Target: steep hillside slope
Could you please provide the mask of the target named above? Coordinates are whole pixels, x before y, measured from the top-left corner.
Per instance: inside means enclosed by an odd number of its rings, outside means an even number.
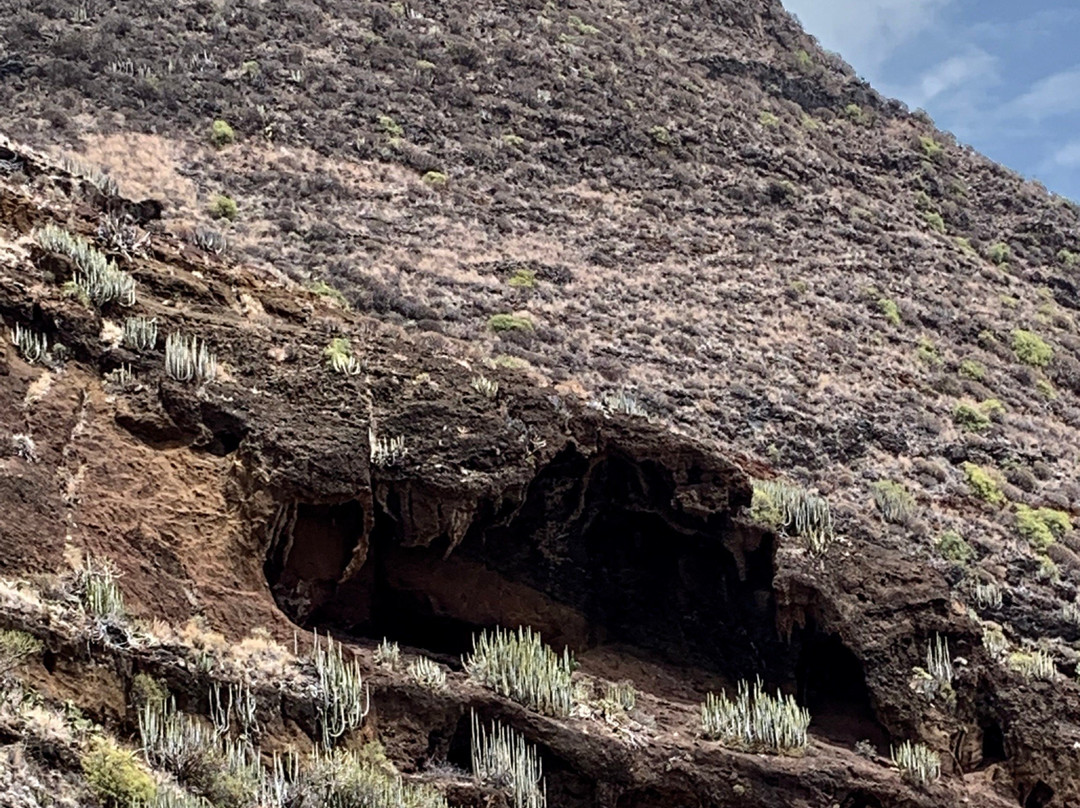
[[[389,755],[407,773],[461,760],[460,718],[477,702],[543,746],[552,805],[810,805],[1071,804],[1080,799],[1080,630],[1077,450],[1080,446],[1079,209],[992,163],[867,86],[805,35],[776,2],[214,2],[118,4],[55,1],[12,6],[0,22],[0,96],[12,141],[2,152],[0,316],[66,347],[44,371],[5,345],[0,500],[13,516],[0,526],[0,571],[11,577],[56,572],[73,549],[115,561],[132,614],[181,625],[195,614],[234,639],[258,625],[287,640],[290,622],[356,639],[364,661],[384,634],[454,665],[481,627],[531,625],[581,657],[583,676],[631,680],[654,702],[631,742],[576,719],[550,722],[472,692],[463,673],[443,702],[388,695],[416,720],[376,725]],[[715,749],[697,737],[695,706],[706,690],[760,675],[811,708],[812,753],[803,758],[761,758]],[[64,295],[75,269],[31,234],[51,221],[90,238],[135,277],[138,299],[131,311]],[[199,335],[219,355],[221,374],[198,387],[167,377],[162,354],[168,332]],[[945,775],[927,791],[910,787],[882,760],[852,752],[866,738],[880,755],[907,739],[941,752]],[[836,535],[823,548],[773,507],[765,479],[827,499]],[[94,707],[96,718],[132,730],[126,676],[148,664],[105,645],[97,662],[122,668],[119,707]],[[950,693],[929,692],[920,672],[937,637],[946,638],[956,664]],[[161,333],[140,353],[120,339],[128,315],[156,318]],[[336,337],[351,341],[339,375],[323,357]],[[124,364],[136,383],[102,379]]]

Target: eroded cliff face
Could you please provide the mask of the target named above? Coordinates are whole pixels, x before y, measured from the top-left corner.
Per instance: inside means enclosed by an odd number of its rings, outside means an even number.
[[[57,572],[74,549],[114,560],[133,614],[180,625],[196,614],[235,640],[257,625],[291,644],[295,627],[337,635],[366,663],[384,635],[450,666],[450,688],[436,695],[371,665],[374,712],[365,729],[407,773],[467,762],[469,710],[507,721],[541,748],[552,805],[608,807],[790,805],[1066,805],[1080,798],[1076,753],[1078,702],[1075,683],[1024,681],[988,657],[977,622],[952,597],[949,580],[917,556],[840,537],[824,554],[747,521],[752,479],[772,472],[734,451],[679,436],[663,424],[606,413],[524,371],[486,367],[466,344],[398,329],[339,309],[296,287],[275,285],[185,246],[146,220],[151,250],[122,260],[138,281],[137,314],[158,319],[161,336],[147,352],[132,351],[117,338],[127,310],[90,308],[60,292],[73,268],[38,249],[28,233],[51,219],[88,234],[104,208],[140,210],[122,199],[108,198],[23,149],[25,183],[0,187],[0,317],[47,335],[54,360],[30,365],[6,344],[0,350],[0,431],[29,438],[0,461],[0,570],[9,577]],[[640,720],[628,731],[592,717],[543,718],[477,687],[459,669],[476,630],[529,624],[579,657],[586,682],[632,678],[641,694]],[[57,621],[8,605],[1,621],[42,636],[49,650],[34,680],[44,692],[79,702],[96,717],[130,732],[133,718],[125,695],[138,671],[158,674],[196,712],[208,681],[183,647],[149,652],[86,642]],[[699,739],[697,705],[705,692],[757,676],[795,696],[813,713],[811,748],[799,758],[739,754]],[[204,386],[178,383],[163,373],[163,338],[173,330],[199,334],[219,354],[220,376]],[[284,747],[316,732],[312,710],[300,693],[269,687],[262,693],[267,742]],[[930,702],[908,685],[935,635],[946,637],[957,660],[954,706]],[[911,788],[881,758],[892,744],[914,737],[942,752],[946,776],[928,789]],[[337,336],[351,340],[363,371],[354,377],[331,372],[321,352]],[[479,805],[498,795],[454,779],[443,784],[461,805]],[[372,462],[371,442],[403,436],[407,452],[391,464]],[[501,385],[494,400],[470,385],[480,371]],[[128,365],[136,381],[119,387],[104,375]],[[880,757],[864,760],[851,747],[867,738]]]

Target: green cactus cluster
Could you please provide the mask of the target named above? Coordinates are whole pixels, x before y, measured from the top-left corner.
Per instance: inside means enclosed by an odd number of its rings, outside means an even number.
[[[808,743],[809,711],[799,706],[793,696],[785,696],[778,691],[775,697],[766,693],[759,677],[752,687],[745,679],[738,683],[736,697],[732,700],[725,694],[708,694],[701,708],[701,718],[705,737],[738,749],[792,753],[804,749]]]
[[[497,722],[493,722],[489,729],[481,725],[474,712],[471,716],[471,758],[474,777],[480,782],[502,786],[508,789],[512,808],[546,808],[546,784],[543,777],[542,764],[534,745],[528,744],[521,735]]]
[[[214,380],[217,373],[217,358],[208,348],[205,340],[201,340],[196,336],[187,336],[177,332],[172,332],[167,337],[165,347],[165,355],[166,371],[170,378],[182,382],[196,381],[201,382]]]
[[[466,670],[470,677],[498,693],[539,712],[555,716],[568,716],[573,703],[572,671],[576,666],[568,649],[560,655],[543,643],[540,635],[528,627],[520,627],[515,631],[497,628],[492,632],[485,631],[474,637],[474,651],[464,662]]]
[[[940,777],[941,769],[940,758],[938,754],[928,747],[920,743],[913,744],[909,741],[904,741],[900,746],[892,750],[891,757],[904,779],[920,785],[926,785],[935,781]]]
[[[750,513],[751,519],[761,524],[805,538],[813,552],[823,552],[835,536],[828,501],[818,494],[797,486],[778,481],[755,480],[753,484],[753,496]]]
[[[316,633],[312,655],[317,677],[317,710],[323,745],[329,749],[335,741],[350,731],[359,728],[370,710],[370,693],[364,685],[359,664],[355,659],[345,661],[341,646],[328,637],[322,641]]]
[[[71,234],[66,230],[50,223],[34,232],[34,237],[40,246],[47,251],[67,256],[76,266],[73,282],[76,288],[99,307],[115,300],[122,306],[133,306],[136,300],[135,281],[129,274],[118,268],[116,264],[82,238]]]

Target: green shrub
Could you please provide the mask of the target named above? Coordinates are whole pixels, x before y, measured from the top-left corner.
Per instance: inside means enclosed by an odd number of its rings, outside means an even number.
[[[516,632],[497,628],[492,632],[483,631],[473,642],[474,650],[465,661],[465,670],[472,679],[502,695],[541,713],[557,716],[568,716],[573,704],[572,670],[577,666],[567,648],[560,656],[542,642],[541,636],[528,627],[519,627]]]
[[[535,287],[537,282],[536,277],[536,272],[528,269],[517,269],[509,279],[508,283],[511,287],[531,289]]]
[[[941,214],[935,211],[923,211],[923,220],[934,230],[940,233],[946,233],[946,224]]]
[[[670,146],[673,142],[673,138],[670,132],[665,126],[658,125],[650,128],[649,133],[655,143],[662,146]]]
[[[1041,396],[1048,400],[1052,401],[1057,398],[1057,392],[1052,384],[1048,381],[1044,379],[1038,379],[1036,382],[1036,389]]]
[[[386,115],[381,115],[376,119],[379,126],[390,138],[399,138],[403,136],[404,132],[403,128],[391,117]]]
[[[1049,508],[1043,508],[1033,509],[1025,505],[1019,504],[1016,510],[1017,529],[1021,536],[1029,542],[1036,551],[1045,552],[1056,540],[1061,538],[1072,529],[1071,519],[1068,514],[1061,511]]]
[[[496,314],[489,319],[488,325],[490,329],[496,332],[517,331],[529,331],[533,330],[533,323],[526,317],[509,314]]]
[[[235,142],[236,137],[233,128],[224,120],[218,119],[212,122],[210,138],[213,145],[220,148]]]
[[[784,696],[779,691],[775,697],[766,694],[761,680],[757,679],[752,689],[745,680],[738,681],[736,698],[731,701],[724,692],[718,696],[710,692],[701,708],[702,732],[707,739],[718,740],[726,746],[754,751],[793,752],[803,750],[808,744],[807,731],[811,718],[808,710],[799,706],[793,696]]]
[[[971,431],[975,432],[982,431],[989,428],[991,424],[991,419],[979,409],[971,405],[964,403],[959,403],[953,411],[953,420],[955,424],[965,431]]]
[[[1005,408],[999,399],[987,399],[979,404],[980,410],[993,421],[997,422],[1001,421],[1005,413]]]
[[[93,740],[90,750],[80,760],[87,784],[98,799],[108,808],[133,808],[155,799],[156,785],[151,775],[141,764],[132,752],[120,748],[111,741],[101,738]]]
[[[944,147],[940,144],[931,136],[925,135],[921,135],[919,138],[921,146],[925,155],[931,159],[938,159],[944,153]]]
[[[986,251],[986,257],[994,263],[1000,266],[1005,264],[1011,259],[1011,249],[1005,242],[999,242],[989,246]]]
[[[448,184],[448,176],[443,172],[435,170],[431,170],[426,172],[422,177],[422,181],[431,186],[436,187],[442,187]]]
[[[132,702],[136,707],[141,708],[148,704],[162,705],[169,699],[169,690],[160,681],[145,673],[139,673],[134,676],[132,682],[130,690],[130,697]]]
[[[937,549],[944,559],[958,565],[965,565],[974,557],[974,550],[957,531],[950,530],[943,533],[938,540]]]
[[[38,639],[27,633],[16,630],[0,630],[0,681],[6,674],[20,666],[23,662],[41,652],[43,645]]]
[[[875,482],[872,488],[873,499],[883,518],[887,522],[898,524],[905,524],[910,520],[916,504],[914,498],[902,484],[890,480],[884,480]]]
[[[308,290],[320,296],[333,301],[340,307],[344,309],[348,309],[349,305],[347,300],[341,291],[331,286],[324,281],[320,280],[310,280],[304,285]]]
[[[977,251],[971,243],[970,240],[964,237],[956,237],[955,241],[958,247],[967,254],[973,255],[977,255]]]
[[[959,372],[961,376],[976,381],[983,381],[986,374],[986,367],[976,360],[967,359],[962,361],[959,367]]]
[[[970,489],[973,495],[991,504],[1000,504],[1005,499],[996,480],[983,468],[971,462],[965,462],[962,466]]]
[[[943,364],[943,360],[936,345],[928,337],[922,337],[919,341],[919,346],[916,351],[917,358],[922,362],[933,367],[938,367]]]
[[[1021,329],[1015,329],[1012,333],[1012,347],[1014,352],[1019,360],[1032,366],[1043,367],[1049,363],[1053,356],[1053,350],[1043,339],[1033,332]]]
[[[844,112],[845,116],[856,123],[862,123],[864,119],[863,111],[859,105],[854,103],[850,103],[845,107]]]
[[[1080,254],[1067,249],[1063,249],[1058,252],[1057,257],[1058,259],[1065,267],[1070,268],[1076,267],[1080,262]]]
[[[770,128],[774,128],[778,126],[780,122],[779,118],[774,113],[764,110],[760,112],[758,117],[759,123],[764,126]]]
[[[238,211],[237,203],[230,196],[218,194],[214,196],[208,209],[209,214],[216,219],[226,219],[232,222],[236,218]]]
[[[891,324],[899,326],[902,320],[897,304],[892,299],[882,298],[877,301],[878,309]]]

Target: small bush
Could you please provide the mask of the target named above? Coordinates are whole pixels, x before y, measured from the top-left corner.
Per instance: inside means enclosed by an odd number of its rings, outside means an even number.
[[[232,221],[236,219],[238,212],[238,207],[236,202],[230,196],[218,194],[214,197],[208,209],[209,214],[213,217],[219,219],[225,219]]]
[[[1011,250],[1009,246],[1002,242],[998,242],[989,246],[986,251],[986,257],[995,264],[1000,266],[1006,264],[1011,257]]]
[[[877,305],[879,310],[886,319],[893,325],[900,326],[902,319],[897,305],[892,299],[882,298],[877,301]]]
[[[25,661],[41,652],[43,645],[38,639],[24,632],[16,630],[0,630],[0,680],[8,673],[18,667]]]
[[[1048,381],[1044,379],[1038,379],[1036,382],[1036,390],[1042,397],[1050,401],[1056,400],[1057,396],[1057,392],[1052,384]]]
[[[966,403],[960,403],[955,408],[953,414],[953,420],[955,424],[965,431],[979,432],[988,429],[991,424],[990,418],[979,409]]]
[[[520,331],[529,331],[533,330],[533,323],[526,317],[509,314],[496,314],[491,317],[488,322],[488,327],[493,331],[497,332]]]
[[[939,367],[943,364],[943,360],[937,347],[928,337],[922,337],[919,341],[919,346],[916,351],[916,357],[923,363],[935,368]]]
[[[1033,509],[1022,504],[1017,506],[1016,515],[1017,529],[1021,536],[1028,541],[1037,552],[1045,552],[1057,540],[1063,537],[1072,527],[1070,516],[1062,511],[1046,508]]]
[[[94,740],[90,749],[80,760],[87,784],[98,799],[108,808],[134,808],[155,798],[156,786],[151,775],[140,763],[132,752],[120,748],[108,740],[100,738]]]
[[[517,269],[507,282],[512,287],[530,289],[535,288],[537,280],[535,271],[527,269]]]
[[[1080,254],[1067,249],[1063,249],[1058,252],[1057,257],[1060,262],[1067,268],[1073,268],[1080,264]]]
[[[784,696],[779,691],[775,697],[765,694],[763,684],[759,678],[752,688],[745,680],[738,682],[736,699],[730,700],[725,693],[718,695],[709,692],[700,710],[704,736],[732,747],[754,751],[793,752],[804,749],[808,743],[809,711],[799,706],[792,696]]]
[[[903,485],[888,479],[874,483],[873,488],[873,499],[883,518],[887,522],[898,524],[905,524],[909,522],[915,508],[915,500]]]
[[[941,214],[935,211],[925,211],[923,214],[924,221],[935,231],[941,233],[946,233],[946,224]]]
[[[976,381],[983,381],[986,375],[986,367],[979,362],[975,360],[968,359],[961,362],[959,368],[960,375],[966,378]]]
[[[341,291],[331,286],[324,281],[320,280],[310,280],[305,285],[308,290],[322,297],[329,299],[343,309],[349,309],[349,305],[347,300]]]
[[[991,504],[1000,504],[1005,499],[996,480],[983,468],[973,463],[965,462],[962,466],[970,489],[973,495]]]
[[[858,104],[852,103],[846,106],[844,112],[845,116],[856,123],[860,123],[864,121],[864,116],[862,108]]]
[[[442,187],[448,184],[448,175],[440,171],[432,170],[426,172],[422,178],[423,182],[434,187]]]
[[[1039,367],[1045,367],[1053,357],[1053,350],[1043,339],[1033,332],[1021,329],[1017,329],[1012,332],[1012,348],[1018,359],[1028,365]]]
[[[215,147],[220,148],[235,142],[236,137],[234,129],[225,121],[221,119],[213,120],[211,128],[210,138],[211,142]]]
[[[542,642],[540,635],[527,627],[520,627],[516,632],[499,628],[490,633],[485,631],[474,637],[474,651],[465,661],[465,669],[470,677],[498,693],[539,712],[556,716],[569,715],[573,703],[572,672],[576,666],[568,648],[560,656]]]
[[[145,673],[139,673],[134,676],[132,682],[130,690],[130,697],[132,702],[137,708],[141,708],[148,704],[157,705],[162,705],[166,703],[169,697],[169,691],[162,682]]]
[[[974,550],[963,538],[958,532],[950,530],[943,533],[939,538],[937,546],[939,552],[944,559],[958,565],[965,565],[974,557]]]
[[[403,128],[392,117],[385,115],[380,115],[377,119],[377,123],[384,133],[391,138],[399,138],[403,136],[404,132]]]
[[[768,128],[775,128],[780,124],[780,119],[773,113],[769,111],[761,111],[758,117],[758,120],[760,124]]]
[[[940,144],[931,136],[925,135],[921,135],[919,138],[922,149],[925,155],[930,159],[935,160],[941,157],[944,152],[944,147]]]

